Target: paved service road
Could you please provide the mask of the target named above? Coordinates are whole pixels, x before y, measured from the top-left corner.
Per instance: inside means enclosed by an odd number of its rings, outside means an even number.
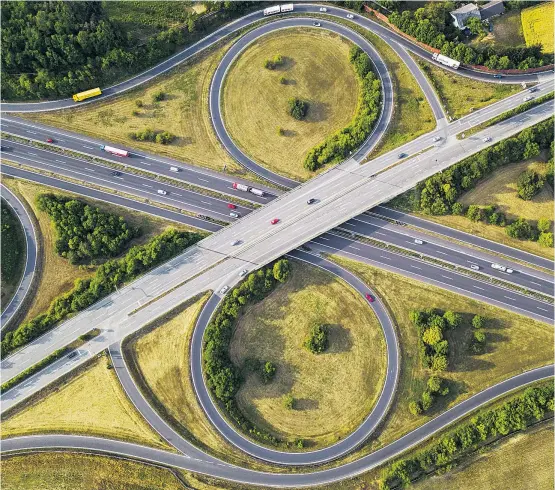
[[[336,482],[362,474],[388,461],[440,431],[458,420],[497,398],[536,381],[548,379],[554,375],[554,366],[550,365],[526,372],[492,386],[456,405],[435,418],[390,444],[356,460],[334,468],[308,473],[267,473],[250,470],[222,462],[215,463],[209,458],[199,459],[134,444],[94,437],[63,435],[44,435],[17,437],[1,440],[1,452],[23,451],[45,449],[74,449],[82,451],[97,451],[161,464],[232,481],[268,487],[283,487],[296,488]]]
[[[344,439],[333,445],[317,451],[303,452],[285,452],[262,446],[238,433],[221,415],[207,388],[203,377],[202,362],[202,349],[204,333],[222,298],[219,294],[214,294],[204,307],[197,321],[191,343],[191,374],[197,397],[207,416],[221,434],[231,443],[243,451],[259,459],[283,465],[303,465],[320,463],[337,458],[361,445],[374,430],[386,414],[396,389],[399,367],[399,350],[394,325],[380,299],[357,277],[334,263],[320,257],[299,250],[291,251],[290,256],[321,268],[342,279],[364,297],[370,291],[376,300],[372,303],[367,303],[377,316],[383,331],[387,350],[387,369],[386,376],[380,397],[369,415],[357,429]]]
[[[21,280],[14,295],[2,312],[0,320],[0,329],[6,327],[20,307],[29,292],[34,276],[38,252],[36,235],[32,220],[27,210],[21,201],[8,189],[2,185],[1,188],[1,196],[8,204],[20,222],[25,236],[25,266]]]

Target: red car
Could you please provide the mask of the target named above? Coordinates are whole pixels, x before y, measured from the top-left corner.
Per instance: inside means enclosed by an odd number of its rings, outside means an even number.
[[[51,138],[47,138],[46,141],[48,143],[53,143],[53,139]]]
[[[370,294],[366,293],[365,296],[367,300],[371,303],[372,302],[374,302],[374,299]]]
[[[273,225],[277,224],[280,220],[277,218],[273,218],[275,219],[272,219],[270,223]]]
[[[228,206],[227,207],[230,209],[236,209],[236,205],[230,203],[226,205]]]

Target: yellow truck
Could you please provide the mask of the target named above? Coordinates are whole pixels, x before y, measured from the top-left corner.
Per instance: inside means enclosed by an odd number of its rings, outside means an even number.
[[[76,102],[82,101],[88,98],[96,96],[101,95],[101,91],[99,87],[92,89],[73,95],[73,100]]]

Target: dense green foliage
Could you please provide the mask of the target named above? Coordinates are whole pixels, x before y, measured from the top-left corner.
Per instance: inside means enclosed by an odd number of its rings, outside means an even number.
[[[276,372],[276,368],[274,364],[272,362],[268,361],[263,365],[263,366],[261,370],[261,376],[264,383],[269,383],[274,377]]]
[[[79,279],[75,282],[73,289],[55,298],[46,312],[20,325],[16,330],[6,333],[1,343],[1,352],[2,358],[15,349],[24,345],[50,329],[58,322],[65,319],[68,315],[85,309],[100,299],[115,291],[117,287],[133,279],[152,268],[168,260],[202,238],[200,234],[169,229],[143,245],[132,247],[123,258],[115,260],[110,260],[99,266],[92,278],[83,280]]]
[[[119,255],[125,248],[131,239],[139,235],[139,230],[129,226],[121,216],[103,212],[99,209],[76,199],[50,194],[42,194],[37,197],[37,202],[39,209],[47,213],[54,224],[57,234],[55,249],[58,254],[69,259],[72,264],[88,261],[92,259],[113,257]]]
[[[416,10],[402,10],[402,1],[398,4],[393,6],[394,11],[389,16],[389,21],[396,27],[420,41],[440,50],[443,55],[453,58],[465,64],[482,65],[492,69],[510,69],[514,68],[523,69],[533,68],[553,63],[553,55],[542,54],[542,45],[527,47],[508,47],[494,46],[485,43],[478,48],[462,42],[463,37],[460,31],[454,27],[449,12],[456,8],[454,2],[427,2],[425,6]],[[479,26],[475,26],[476,34],[483,34]]]
[[[309,106],[308,102],[301,100],[297,98],[292,98],[288,100],[288,112],[294,119],[301,120],[305,119]]]
[[[366,54],[357,46],[353,46],[350,52],[350,61],[359,80],[360,89],[356,114],[349,125],[330,136],[322,143],[309,151],[304,161],[304,167],[309,170],[314,171],[329,163],[345,158],[365,141],[372,129],[380,114],[381,102],[381,84],[374,72],[372,63]]]
[[[409,403],[409,411],[414,415],[419,415],[431,409],[435,401],[438,396],[445,396],[450,392],[446,382],[441,378],[434,375],[429,378],[427,382],[426,388],[423,392],[420,400],[411,400]]]
[[[517,180],[517,190],[519,197],[525,200],[531,200],[536,194],[540,192],[543,187],[545,183],[545,177],[532,170],[527,170],[520,174]]]
[[[45,1],[29,2],[19,1],[15,2],[2,2],[2,38],[1,43],[2,99],[24,99],[69,96],[74,93],[111,83],[117,79],[139,72],[170,56],[181,46],[192,43],[204,35],[202,31],[213,28],[239,15],[252,6],[251,2],[211,2],[206,4],[208,11],[212,15],[200,16],[193,11],[188,12],[185,18],[175,18],[179,24],[168,27],[168,21],[158,26],[165,29],[145,39],[135,39],[127,35],[124,23],[109,20],[102,2],[85,2]],[[143,9],[145,5],[138,7],[130,3],[126,8],[132,17],[134,8]],[[144,21],[150,16],[142,15],[139,21]]]
[[[13,212],[9,205],[2,199],[1,204],[1,266],[2,282],[15,283],[19,278],[22,271],[25,254],[25,239],[22,227],[18,219]]]
[[[289,275],[289,267],[285,258],[272,265],[264,268],[250,274],[245,281],[228,293],[217,312],[204,333],[203,362],[207,385],[217,400],[220,401],[234,421],[244,430],[254,436],[274,444],[278,442],[273,436],[254,427],[243,415],[237,406],[234,397],[240,387],[241,377],[238,368],[234,365],[229,356],[229,347],[236,321],[246,305],[260,302],[276,287],[279,282],[285,282]],[[269,366],[269,372],[273,371]]]
[[[273,70],[284,65],[284,60],[283,58],[279,53],[272,58],[270,59],[266,59],[264,62],[264,68],[271,70]]]
[[[129,133],[129,138],[133,140],[140,141],[156,142],[157,143],[166,145],[172,143],[176,139],[175,135],[167,131],[155,131],[150,128],[146,128],[143,130]]]
[[[443,467],[449,467],[455,460],[489,442],[516,431],[523,430],[530,424],[545,417],[547,412],[552,412],[554,407],[554,389],[553,382],[549,381],[527,389],[497,407],[482,411],[466,422],[459,425],[454,429],[439,437],[425,448],[408,457],[396,461],[385,468],[382,473],[379,490],[389,490],[394,488],[408,486],[411,481],[424,474]]]
[[[328,347],[329,340],[328,337],[328,329],[327,325],[316,324],[312,327],[309,333],[305,339],[303,343],[303,347],[313,354],[319,354],[325,351]]]

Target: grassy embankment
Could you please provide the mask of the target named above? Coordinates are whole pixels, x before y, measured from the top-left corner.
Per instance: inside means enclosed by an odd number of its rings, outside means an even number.
[[[401,373],[395,399],[383,425],[365,447],[358,454],[368,452],[389,443],[422,424],[447,408],[494,384],[520,372],[550,363],[553,357],[553,330],[550,326],[424,283],[334,255],[333,260],[350,270],[367,283],[383,299],[396,322],[401,350]],[[408,409],[408,400],[420,397],[430,372],[422,367],[418,354],[418,341],[416,329],[409,320],[409,312],[415,309],[420,310],[428,307],[454,311],[463,314],[464,324],[455,330],[445,332],[450,349],[448,370],[439,375],[449,382],[450,393],[445,397],[440,397],[427,415],[413,416]],[[468,349],[472,334],[470,318],[478,313],[487,319],[486,333],[487,341],[486,353],[480,355],[471,355]]]
[[[510,219],[521,217],[535,222],[542,217],[554,220],[553,201],[554,197],[552,189],[546,184],[541,192],[528,201],[523,200],[518,197],[516,189],[516,182],[520,173],[527,169],[534,169],[539,173],[546,174],[546,164],[538,160],[514,163],[498,169],[482,181],[473,189],[463,194],[460,200],[464,205],[476,204],[485,206],[494,205]],[[424,215],[426,219],[451,227],[538,255],[548,258],[553,258],[553,250],[541,246],[536,242],[511,238],[506,233],[504,228],[480,222],[476,223],[463,216],[448,215],[444,216],[436,216]]]
[[[1,230],[1,272],[0,276],[1,284],[1,298],[2,310],[7,306],[17,290],[22,275],[24,271],[26,255],[25,235],[19,219],[8,204],[3,199],[1,202],[1,213],[2,217]]]
[[[554,49],[554,3],[549,1],[521,10],[521,15],[523,34],[527,46],[532,46],[537,44],[541,44],[543,53],[553,53]]]
[[[167,221],[124,208],[55,189],[21,180],[4,177],[3,183],[13,191],[32,212],[34,217],[38,243],[38,257],[37,270],[41,274],[35,286],[35,294],[22,321],[28,320],[47,309],[53,299],[61,293],[70,289],[73,285],[76,279],[90,277],[94,271],[94,266],[79,266],[70,264],[68,260],[60,256],[55,252],[56,232],[48,215],[37,207],[36,198],[40,193],[53,192],[58,195],[74,197],[104,211],[121,215],[131,226],[139,226],[143,234],[130,242],[129,247],[144,243],[154,236],[160,233],[170,225],[180,229],[185,227]]]
[[[489,33],[481,39],[476,36],[468,43],[474,47],[482,47],[487,44],[497,48],[522,47],[526,45],[524,37],[521,19],[521,11],[517,9],[506,12],[502,15],[488,20],[493,23],[493,31]]]
[[[105,140],[114,144],[129,145],[142,150],[163,155],[197,165],[221,171],[225,164],[228,173],[246,176],[246,171],[232,160],[218,142],[209,117],[208,94],[210,84],[213,74],[221,59],[231,44],[220,44],[205,50],[166,74],[158,76],[154,80],[124,94],[106,101],[68,110],[22,115],[23,117],[47,124],[82,133]],[[128,133],[142,130],[148,127],[156,131],[166,130],[176,135],[177,139],[169,145],[162,145],[151,142],[134,141],[129,138]],[[152,97],[160,91],[167,95],[163,101],[154,102]],[[137,107],[136,100],[142,101],[142,107]]]
[[[148,424],[127,397],[113,369],[109,369],[107,359],[103,356],[81,368],[61,383],[47,389],[18,407],[14,408],[2,422],[2,438],[43,433],[66,433],[105,437],[123,440],[165,449],[170,448]]]
[[[504,84],[478,81],[467,77],[456,75],[433,64],[414,56],[414,58],[423,70],[434,88],[448,116],[453,119],[457,119],[516,93],[523,89],[519,84]]]
[[[299,29],[287,29],[286,31],[269,34],[259,39],[242,53],[230,70],[226,78],[223,93],[223,113],[227,128],[239,147],[263,165],[273,171],[295,179],[307,180],[314,174],[303,167],[304,158],[309,150],[324,140],[327,136],[348,125],[357,110],[358,83],[352,66],[349,61],[349,50],[352,44],[341,37],[326,31]],[[295,97],[310,103],[305,120],[295,120],[288,112],[288,100]],[[264,67],[265,60],[272,59],[277,55],[282,55],[283,64],[271,70]],[[283,135],[278,135],[278,128],[283,128]],[[282,76],[285,83],[279,83]]]
[[[239,406],[248,419],[258,426],[283,440],[303,439],[305,448],[312,450],[329,445],[346,436],[359,426],[377,401],[385,375],[386,363],[385,342],[377,319],[365,300],[349,286],[328,273],[299,262],[292,262],[292,275],[286,283],[280,286],[264,300],[248,309],[238,322],[230,346],[231,360],[240,367],[249,358],[254,357],[264,361],[271,361],[277,368],[275,378],[265,385],[258,374],[247,373],[236,398]],[[303,348],[302,343],[313,324],[327,324],[329,328],[329,349],[316,356]],[[287,409],[282,402],[282,396],[290,393],[295,399],[295,409]]]

